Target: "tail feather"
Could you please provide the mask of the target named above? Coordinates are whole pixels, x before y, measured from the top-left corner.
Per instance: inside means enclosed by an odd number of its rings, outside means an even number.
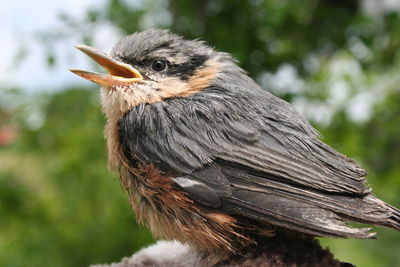
[[[335,237],[373,238],[376,234],[369,232],[370,228],[354,228],[345,222],[352,221],[368,224],[385,226],[400,230],[400,211],[375,197],[371,194],[364,196],[356,196],[340,194],[333,194],[287,184],[275,179],[267,179],[247,174],[239,174],[233,171],[225,170],[225,174],[234,188],[232,195],[227,201],[234,207],[238,207],[234,212],[258,220],[313,235]]]
[[[370,232],[371,228],[354,228],[348,225],[335,213],[329,210],[307,203],[273,194],[269,194],[240,189],[235,189],[231,198],[229,198],[225,204],[226,208],[230,209],[229,211],[257,220],[289,229],[317,236],[336,237],[346,238],[350,237],[355,238],[373,238],[376,233]]]
[[[360,221],[367,223],[379,226],[384,226],[392,228],[400,231],[400,210],[388,204],[374,196],[371,194],[361,199],[363,200],[363,204],[367,206],[373,213],[378,213],[380,214],[378,218],[374,220],[370,220]]]
[[[384,225],[385,226],[395,229],[400,231],[400,210],[390,205],[385,203],[386,206],[389,210],[390,215],[388,219]]]

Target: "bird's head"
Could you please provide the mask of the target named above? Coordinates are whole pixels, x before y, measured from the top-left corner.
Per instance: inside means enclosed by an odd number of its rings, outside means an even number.
[[[107,70],[109,74],[103,74],[74,69],[70,69],[75,74],[101,85],[101,93],[103,109],[108,117],[113,112],[123,113],[135,106],[146,103],[154,103],[164,101],[169,98],[184,97],[198,92],[209,86],[224,69],[235,65],[231,57],[225,53],[217,52],[202,42],[185,40],[181,37],[166,30],[159,30],[154,29],[135,33],[120,40],[109,55],[89,46],[83,45],[75,46],[89,56]]]

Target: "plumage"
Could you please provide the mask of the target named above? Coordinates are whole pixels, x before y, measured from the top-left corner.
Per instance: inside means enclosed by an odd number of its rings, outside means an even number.
[[[366,172],[352,160],[320,141],[318,132],[288,103],[274,96],[255,83],[236,63],[228,54],[216,51],[199,41],[188,41],[165,30],[149,30],[126,37],[117,44],[111,53],[112,59],[134,66],[142,76],[137,82],[121,85],[121,79],[133,77],[118,77],[118,83],[102,88],[102,105],[108,120],[105,133],[108,143],[110,166],[120,172],[122,182],[140,219],[147,224],[155,235],[185,242],[203,251],[227,250],[233,252],[239,252],[241,248],[256,242],[258,235],[270,236],[282,229],[314,236],[372,238],[374,233],[369,232],[370,228],[354,228],[346,223],[350,221],[385,226],[400,230],[400,211],[376,198],[366,183]],[[164,60],[165,70],[158,70],[151,67],[155,60]],[[82,76],[87,74],[74,70]]]

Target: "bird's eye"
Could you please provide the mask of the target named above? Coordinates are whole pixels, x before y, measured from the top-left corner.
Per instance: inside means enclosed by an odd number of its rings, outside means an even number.
[[[162,71],[166,69],[167,65],[167,63],[163,60],[155,60],[152,64],[152,69],[155,71]]]

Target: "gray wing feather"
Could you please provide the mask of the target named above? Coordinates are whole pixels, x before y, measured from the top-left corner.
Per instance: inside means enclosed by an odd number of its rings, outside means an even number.
[[[127,157],[135,156],[134,160],[147,164],[154,164],[156,168],[173,177],[178,177],[176,184],[186,191],[192,199],[206,206],[226,212],[240,215],[313,235],[368,238],[374,236],[365,228],[352,228],[344,223],[349,220],[387,226],[400,229],[400,211],[382,202],[370,194],[370,189],[365,183],[365,171],[353,161],[318,140],[318,134],[289,104],[265,92],[257,94],[241,92],[240,99],[237,92],[219,92],[220,88],[212,88],[188,97],[172,99],[159,103],[140,105],[129,111],[120,121],[119,130],[122,146]]]

